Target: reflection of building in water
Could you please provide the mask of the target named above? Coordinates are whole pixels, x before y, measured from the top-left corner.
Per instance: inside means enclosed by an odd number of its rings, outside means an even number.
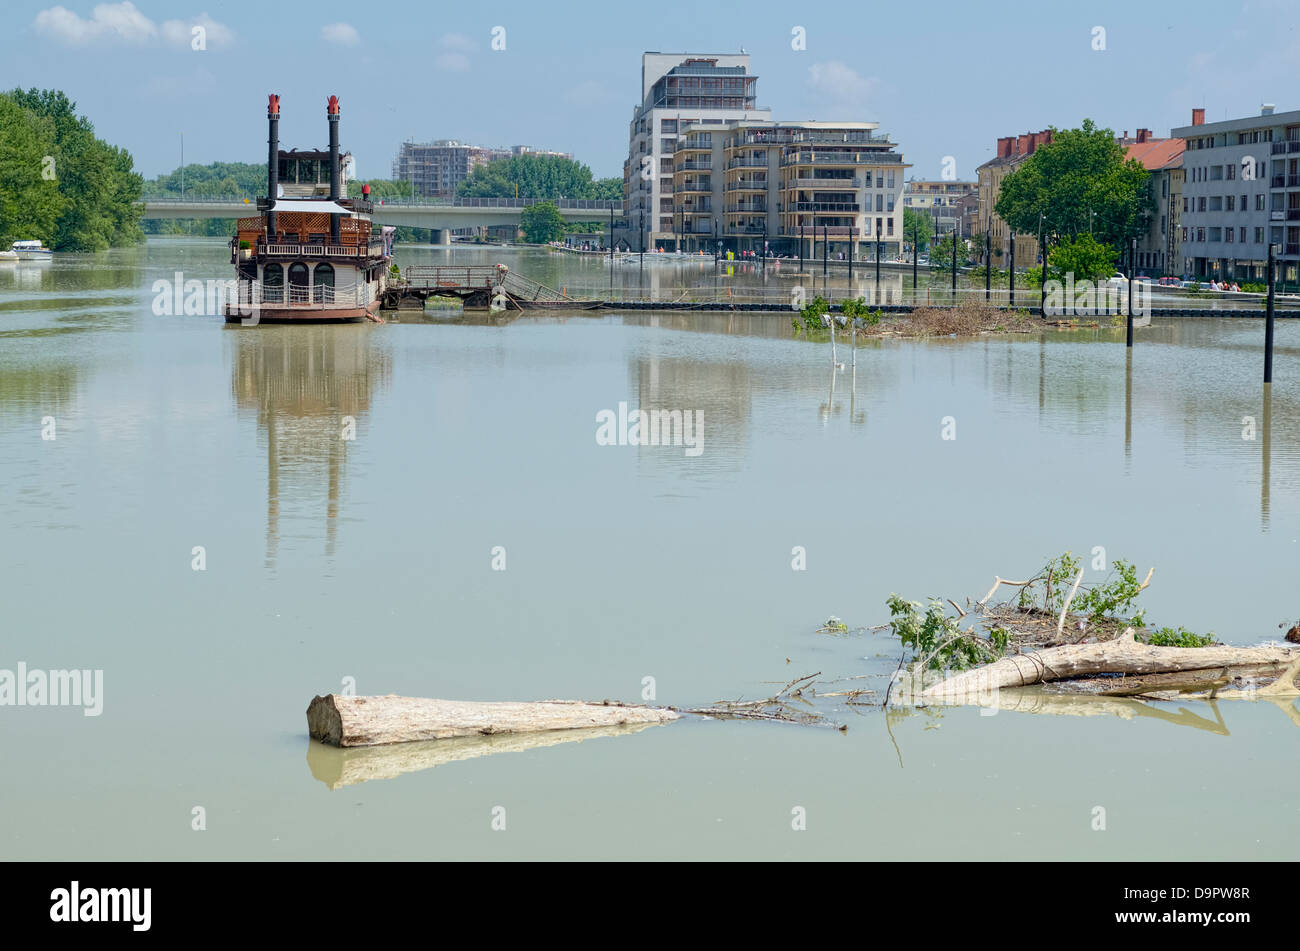
[[[349,432],[359,431],[377,385],[388,384],[391,371],[391,353],[384,347],[371,345],[371,326],[296,325],[289,327],[264,326],[235,331],[232,388],[238,410],[257,413],[258,425],[265,432],[267,461],[267,561],[273,564],[278,548],[281,514],[299,506],[304,512],[325,510],[326,554],[334,553]]]
[[[755,379],[752,365],[742,359],[724,362],[691,356],[687,347],[665,347],[663,341],[651,339],[629,367],[629,409],[681,411],[682,415],[699,413],[691,419],[702,419],[701,432],[693,432],[703,450],[699,459],[686,457],[684,448],[675,445],[641,446],[638,453],[640,464],[669,468],[689,475],[698,461],[707,470],[739,470],[748,448],[753,393],[759,382]]]

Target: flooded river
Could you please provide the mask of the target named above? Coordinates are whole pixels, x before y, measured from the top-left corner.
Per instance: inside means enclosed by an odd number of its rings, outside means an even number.
[[[828,346],[792,339],[788,315],[583,312],[498,322],[403,317],[383,325],[236,327],[212,317],[155,315],[155,280],[229,277],[228,249],[221,239],[154,239],[145,247],[0,269],[0,668],[102,670],[100,715],[78,706],[0,706],[0,855],[16,859],[201,858],[1294,858],[1300,843],[1300,713],[1294,704],[1183,701],[1127,718],[839,708],[834,728],[690,719],[632,734],[518,749],[493,738],[441,750],[332,751],[307,741],[304,712],[313,695],[344,691],[469,699],[607,698],[688,706],[768,695],[803,673],[882,691],[899,653],[887,632],[836,638],[814,632],[833,614],[855,629],[887,621],[886,597],[981,597],[995,576],[1022,577],[1065,549],[1156,567],[1144,600],[1152,620],[1244,645],[1279,638],[1300,612],[1300,322],[1280,321],[1272,397],[1261,396],[1263,321],[1247,318],[1155,319],[1127,359],[1121,333],[1105,330],[998,338],[871,342],[833,382]],[[406,247],[398,263],[505,263],[554,287],[610,283],[608,263],[540,251]],[[601,445],[596,417],[621,405],[699,413],[698,455],[681,446]],[[652,278],[668,291],[719,280],[710,264],[654,262]]]

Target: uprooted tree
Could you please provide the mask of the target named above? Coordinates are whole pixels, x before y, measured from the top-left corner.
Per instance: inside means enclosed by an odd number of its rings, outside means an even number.
[[[1096,585],[1083,585],[1084,569],[1077,558],[1068,552],[1052,560],[1027,581],[998,578],[980,601],[931,600],[926,607],[894,595],[888,601],[891,629],[905,649],[887,696],[911,703],[999,703],[999,691],[1050,682],[1075,692],[1156,700],[1198,694],[1210,697],[1299,696],[1295,681],[1300,674],[1300,650],[1280,646],[1236,647],[1219,644],[1213,634],[1199,635],[1181,628],[1151,626],[1136,601],[1151,579],[1153,570],[1139,583],[1136,566],[1117,559],[1111,576]],[[1016,591],[1011,601],[992,601],[1004,586]],[[952,675],[932,682],[935,673]]]

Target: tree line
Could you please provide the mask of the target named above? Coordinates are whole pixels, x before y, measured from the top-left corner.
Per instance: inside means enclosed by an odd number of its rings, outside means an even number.
[[[62,91],[31,89],[0,93],[0,246],[7,247],[13,240],[40,240],[47,246],[59,251],[92,251],[142,242],[139,201],[144,178],[135,172],[131,154],[96,137],[91,120],[76,113],[76,105]]]

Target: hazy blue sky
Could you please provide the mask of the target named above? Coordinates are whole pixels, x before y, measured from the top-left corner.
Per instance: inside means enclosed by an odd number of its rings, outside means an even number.
[[[92,118],[101,137],[130,149],[146,176],[176,167],[182,130],[188,162],[265,160],[265,94],[281,93],[283,147],[325,147],[325,98],[339,94],[343,110],[342,143],[355,154],[362,177],[385,177],[402,139],[455,138],[479,144],[525,144],[570,151],[600,176],[621,176],[630,115],[640,93],[641,52],[750,52],[762,106],[773,108],[775,118],[875,120],[896,139],[917,177],[938,177],[944,155],[954,156],[962,179],[991,155],[997,136],[1077,124],[1087,116],[1118,131],[1149,127],[1160,135],[1189,122],[1192,106],[1205,106],[1210,121],[1257,112],[1263,101],[1282,111],[1300,107],[1300,50],[1295,3],[1269,0],[1247,2],[929,3],[899,5],[751,2],[737,4],[534,2],[267,2],[180,0],[109,3],[7,1],[0,43],[0,87],[60,87]],[[192,24],[207,27],[207,50],[191,49]],[[792,50],[792,29],[805,29],[807,49]],[[505,27],[505,51],[492,50],[492,30]],[[1105,50],[1094,50],[1094,27],[1104,27]]]

